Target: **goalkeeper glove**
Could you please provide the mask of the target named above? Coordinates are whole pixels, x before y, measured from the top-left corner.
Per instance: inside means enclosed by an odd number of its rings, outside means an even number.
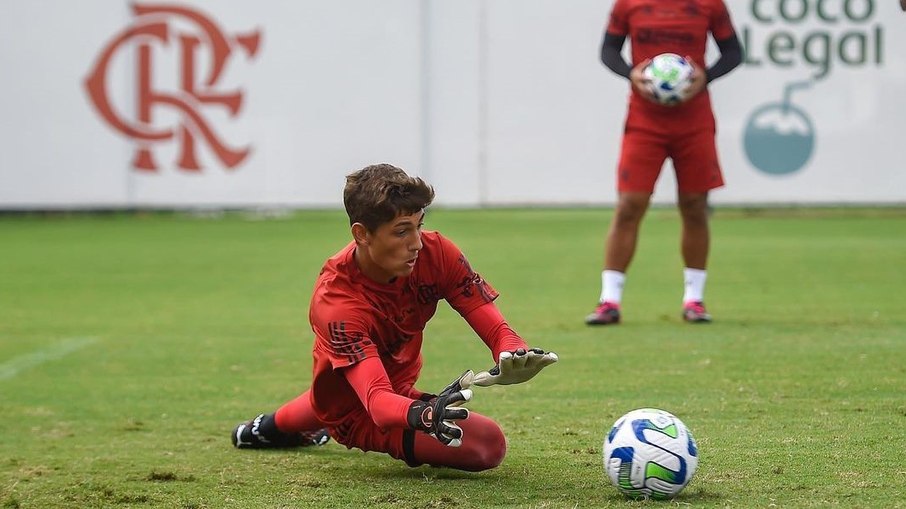
[[[429,401],[416,400],[410,405],[407,416],[408,423],[411,428],[423,431],[433,436],[443,444],[452,447],[458,447],[462,444],[463,431],[454,421],[466,419],[469,414],[467,409],[458,407],[471,399],[472,391],[468,388],[472,383],[473,374],[472,370],[468,370],[443,389],[436,398]]]
[[[547,352],[538,348],[532,348],[527,351],[521,348],[513,352],[505,351],[500,354],[498,364],[487,371],[480,372],[474,376],[473,384],[480,386],[505,385],[521,383],[529,380],[545,367],[558,361],[558,356],[552,352]]]

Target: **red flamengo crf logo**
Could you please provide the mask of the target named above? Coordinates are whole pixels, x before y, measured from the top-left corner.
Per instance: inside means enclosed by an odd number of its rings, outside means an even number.
[[[251,147],[232,147],[217,134],[204,113],[210,108],[223,108],[232,119],[239,114],[243,99],[243,90],[221,91],[216,88],[227,64],[238,52],[253,60],[258,50],[261,37],[260,30],[243,35],[229,35],[208,16],[196,10],[170,4],[132,4],[132,12],[136,17],[132,24],[114,36],[101,51],[85,85],[91,102],[106,123],[136,143],[133,165],[138,170],[153,172],[158,168],[152,150],[155,145],[176,139],[179,145],[177,166],[184,170],[197,171],[201,169],[196,156],[196,143],[203,141],[226,168],[233,168],[243,162],[250,153]],[[108,93],[108,78],[113,60],[123,51],[135,51],[135,108],[132,116],[126,116],[116,108]],[[172,48],[177,56],[178,87],[172,91],[155,89],[155,46]],[[176,125],[162,126],[155,123],[155,112],[166,107],[178,113]],[[199,76],[199,63],[205,63],[209,71],[204,76]]]

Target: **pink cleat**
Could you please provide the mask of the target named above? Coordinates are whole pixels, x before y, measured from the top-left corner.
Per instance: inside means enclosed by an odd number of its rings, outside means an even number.
[[[586,325],[603,325],[618,324],[620,321],[620,305],[612,302],[603,302],[598,305],[594,311],[594,312],[586,316],[585,321]]]
[[[702,301],[689,301],[684,303],[682,315],[684,321],[691,323],[710,323],[712,320],[711,316],[707,311]]]

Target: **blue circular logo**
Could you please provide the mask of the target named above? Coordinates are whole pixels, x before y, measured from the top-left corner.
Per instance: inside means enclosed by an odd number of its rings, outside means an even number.
[[[813,153],[815,145],[815,130],[812,121],[804,111],[790,103],[790,95],[793,89],[808,86],[808,82],[787,85],[782,102],[769,103],[757,109],[750,117],[744,131],[744,149],[749,160],[759,170],[770,175],[784,175],[793,173],[803,168]]]

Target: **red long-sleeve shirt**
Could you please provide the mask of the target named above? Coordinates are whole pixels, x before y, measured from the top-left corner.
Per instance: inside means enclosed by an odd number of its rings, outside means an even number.
[[[338,426],[346,415],[364,408],[379,427],[407,426],[407,410],[412,401],[423,394],[414,387],[422,365],[421,349],[424,328],[433,315],[440,300],[445,300],[464,317],[488,346],[496,360],[501,352],[527,347],[525,342],[508,326],[494,303],[498,293],[473,270],[457,246],[437,232],[425,231],[421,233],[423,246],[412,273],[387,284],[372,281],[359,270],[354,260],[355,243],[350,244],[326,262],[316,283],[310,309],[310,322],[315,333],[313,378],[311,390],[313,406],[320,420],[330,426]]]

